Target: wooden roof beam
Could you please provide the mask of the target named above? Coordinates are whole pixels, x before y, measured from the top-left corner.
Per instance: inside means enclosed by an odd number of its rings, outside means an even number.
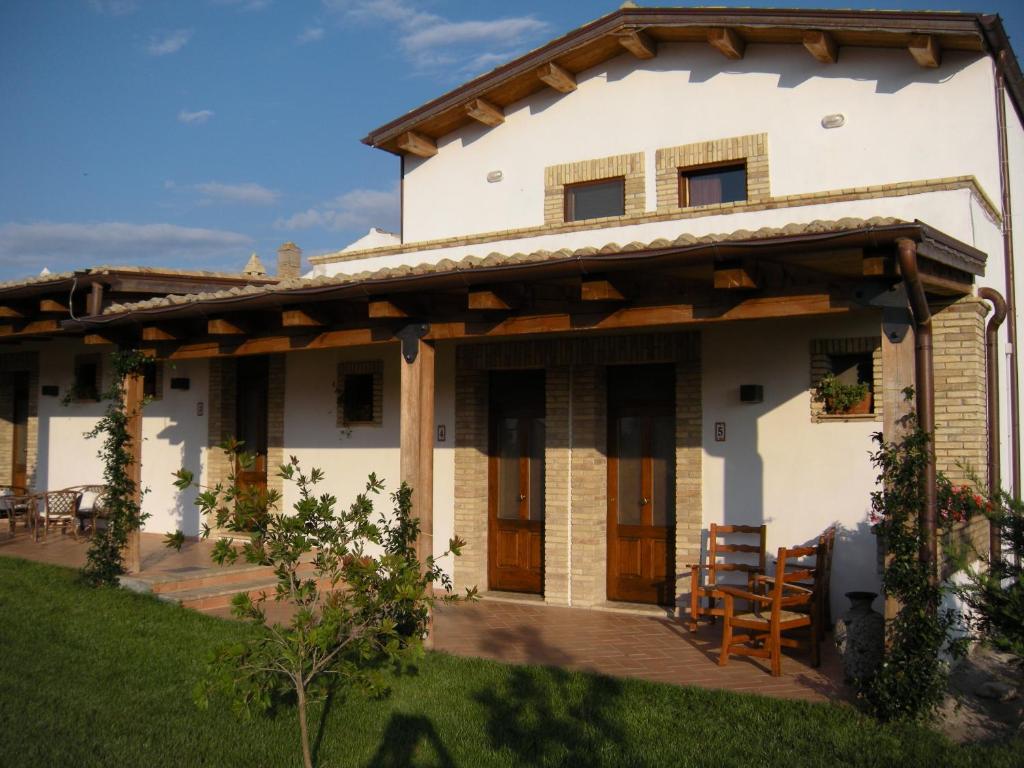
[[[143,341],[166,341],[184,338],[187,335],[173,326],[168,324],[161,324],[143,327],[141,337]]]
[[[504,112],[502,108],[483,98],[476,98],[465,105],[466,114],[473,119],[487,126],[492,127],[502,124],[505,120]]]
[[[802,38],[804,47],[818,62],[834,64],[838,59],[838,46],[832,35],[824,31],[810,30],[804,32]]]
[[[239,336],[248,334],[248,330],[240,320],[236,319],[231,320],[224,318],[209,318],[207,322],[207,334],[213,336]]]
[[[513,308],[513,303],[493,290],[473,289],[468,292],[467,297],[467,309],[473,311],[506,311]]]
[[[617,33],[616,37],[620,45],[629,52],[639,59],[646,60],[653,59],[657,54],[657,42],[653,39],[645,32],[637,29]]]
[[[398,148],[404,152],[424,158],[428,158],[437,154],[438,149],[435,141],[421,133],[414,131],[409,131],[399,136],[397,143]]]
[[[326,325],[325,320],[321,317],[319,313],[297,308],[284,308],[281,314],[281,325],[286,328],[314,328]]]
[[[726,27],[721,27],[717,28],[709,28],[707,35],[707,39],[710,45],[715,48],[727,58],[734,60],[739,60],[743,58],[745,49],[745,42],[734,29]]]
[[[581,281],[580,290],[580,300],[584,302],[595,301],[624,301],[627,297],[621,288],[611,281],[607,279],[585,279]]]
[[[41,313],[56,314],[69,314],[69,306],[67,302],[60,300],[46,298],[39,301],[39,310]]]
[[[908,50],[918,64],[923,67],[930,68],[936,68],[940,66],[941,62],[941,46],[938,38],[932,35],[920,35],[911,37],[908,46]]]
[[[748,289],[754,289],[758,287],[758,283],[755,264],[751,261],[730,261],[715,264],[714,268],[713,283],[715,289],[725,290]]]
[[[537,69],[537,74],[538,78],[554,90],[564,94],[576,90],[577,85],[575,76],[570,72],[552,61]]]
[[[26,315],[24,311],[13,306],[8,305],[0,306],[0,319],[22,319],[26,317]]]
[[[8,324],[4,325],[0,325],[0,336],[28,336],[38,334],[48,334],[60,332],[61,330],[59,320],[38,320],[22,323],[15,325]]]
[[[405,318],[409,316],[408,312],[390,300],[381,299],[371,300],[368,305],[368,317],[374,319]]]

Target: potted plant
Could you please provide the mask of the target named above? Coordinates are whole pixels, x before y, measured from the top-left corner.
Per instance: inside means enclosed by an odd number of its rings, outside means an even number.
[[[867,383],[846,384],[842,382],[832,373],[827,373],[819,381],[814,390],[816,399],[823,403],[826,414],[834,415],[867,414],[871,412],[872,404],[872,397]]]

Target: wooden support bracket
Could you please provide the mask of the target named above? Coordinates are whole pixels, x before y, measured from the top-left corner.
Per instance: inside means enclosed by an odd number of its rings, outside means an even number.
[[[397,141],[398,148],[404,152],[424,158],[428,158],[437,154],[437,146],[434,140],[420,133],[413,131],[408,131],[400,136]]]
[[[653,59],[657,54],[657,42],[646,33],[644,31],[636,29],[622,32],[617,34],[616,37],[620,45],[626,50],[633,54],[636,58],[644,60]]]
[[[405,318],[409,316],[408,312],[390,300],[383,299],[369,300],[368,307],[368,317],[372,319]]]
[[[745,49],[745,42],[733,28],[721,27],[719,28],[712,28],[708,30],[707,38],[710,45],[715,48],[726,57],[733,60],[739,60],[743,58]]]
[[[941,46],[938,38],[932,35],[920,35],[911,37],[908,46],[908,50],[918,64],[923,67],[930,68],[936,68],[940,66],[941,62]]]
[[[492,103],[482,98],[476,98],[465,105],[465,110],[467,115],[477,121],[487,126],[493,127],[501,124],[505,121],[505,117],[503,109]]]
[[[586,279],[581,282],[580,289],[580,300],[585,302],[590,301],[624,301],[627,297],[621,289],[609,280],[605,279]]]
[[[245,335],[249,332],[240,321],[234,319],[230,320],[223,318],[210,318],[207,322],[207,334],[215,336],[234,336]]]
[[[561,93],[568,93],[576,90],[577,85],[575,76],[570,72],[552,61],[538,69],[537,74],[538,78],[553,89]]]
[[[283,327],[292,328],[320,327],[326,324],[322,319],[306,310],[291,308],[289,309],[282,309],[281,318],[281,323]]]
[[[807,51],[818,61],[824,63],[836,63],[838,59],[838,46],[833,37],[827,32],[815,30],[803,32],[803,44]]]
[[[69,314],[69,306],[67,302],[53,299],[41,299],[39,305],[39,310],[41,313],[64,314]]]

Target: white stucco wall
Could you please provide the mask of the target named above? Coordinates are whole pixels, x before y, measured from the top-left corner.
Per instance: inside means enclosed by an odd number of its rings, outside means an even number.
[[[546,166],[639,151],[646,152],[647,210],[655,210],[654,153],[658,148],[756,133],[767,133],[772,194],[783,195],[974,173],[992,198],[998,191],[990,60],[979,54],[945,51],[940,69],[921,69],[904,50],[843,48],[837,65],[818,64],[801,46],[750,45],[741,61],[729,61],[704,44],[662,44],[655,59],[640,62],[627,53],[577,75],[578,89],[566,96],[547,89],[506,108],[506,121],[493,129],[472,124],[438,140],[438,155],[428,159],[406,158],[403,235],[407,242],[543,224],[543,170]],[[846,116],[845,126],[827,131],[819,124],[824,115],[838,112]],[[494,169],[503,171],[503,181],[488,184],[486,174]]]
[[[780,547],[811,543],[829,524],[839,524],[832,575],[833,607],[838,616],[848,605],[842,594],[851,590],[879,591],[874,535],[870,533],[867,515],[876,472],[870,464],[871,434],[881,430],[881,422],[863,421],[812,423],[810,415],[810,340],[879,335],[880,317],[867,313],[858,317],[785,320],[706,327],[703,332],[703,420],[704,424],[703,523],[767,524],[769,555]],[[739,402],[740,384],[762,384],[765,400],[758,405]],[[726,422],[726,442],[715,442],[715,422]]]
[[[1007,98],[1005,105],[1007,124],[1007,134],[1010,186],[1013,210],[1012,220],[1015,281],[1017,308],[1016,316],[1018,344],[1022,344],[1022,324],[1024,320],[1024,307],[1020,306],[1024,298],[1024,128],[1012,104]],[[1004,425],[1008,425],[1009,401],[1009,391],[1004,377],[1002,388],[1004,406],[1002,415]],[[1010,486],[1010,453],[1004,449],[1003,475],[1005,488]],[[1018,380],[1024,385],[1024,356],[1017,350]],[[1004,362],[1008,341],[1005,327],[1000,336],[1001,350]],[[1024,390],[1018,399],[1018,413],[1024,413]],[[1007,290],[1000,288],[1006,297]]]

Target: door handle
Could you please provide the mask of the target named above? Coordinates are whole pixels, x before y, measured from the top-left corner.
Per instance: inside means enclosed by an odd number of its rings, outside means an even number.
[[[646,497],[641,497],[640,502],[641,506],[645,506],[649,503],[649,499]]]

